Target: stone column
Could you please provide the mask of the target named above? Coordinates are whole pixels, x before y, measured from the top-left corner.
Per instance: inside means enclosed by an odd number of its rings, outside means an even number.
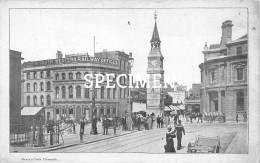
[[[222,106],[221,103],[222,105],[221,98],[221,90],[219,90],[218,93],[218,112],[222,112]]]
[[[210,110],[210,101],[209,92],[206,92],[206,111],[209,112]]]

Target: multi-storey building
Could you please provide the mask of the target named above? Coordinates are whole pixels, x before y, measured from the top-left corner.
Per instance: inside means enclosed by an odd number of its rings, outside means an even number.
[[[201,82],[202,86],[201,91],[201,112],[215,112],[213,111],[222,112],[226,113],[227,119],[232,119],[236,113],[241,114],[248,110],[248,80],[247,76],[248,72],[248,64],[247,60],[248,56],[248,50],[247,43],[248,39],[247,35],[245,35],[236,40],[232,40],[232,21],[228,20],[222,23],[222,35],[220,44],[213,44],[208,47],[206,43],[203,51],[202,52],[204,55],[204,63],[201,63],[199,66],[201,70]]]
[[[86,53],[80,54],[63,55],[60,51],[57,52],[56,59],[45,60],[23,63],[22,73],[24,78],[22,84],[25,88],[22,90],[23,96],[24,106],[44,106],[45,110],[45,120],[52,119],[57,120],[61,118],[76,119],[84,118],[89,119],[92,106],[92,89],[86,88],[83,85],[87,83],[84,77],[87,74],[114,74],[117,76],[120,74],[128,74],[128,63],[129,55],[119,51],[105,51],[96,53],[93,58]],[[106,88],[107,80],[105,76],[105,81],[101,84],[101,88],[97,88],[95,95],[95,108],[92,110],[94,115],[98,116],[107,115],[108,117],[115,116],[125,116],[127,105],[127,88],[124,89],[119,87],[115,82],[116,82],[115,78],[111,79],[110,85],[115,84],[116,88]],[[120,80],[121,85],[127,86],[127,78],[121,77]]]
[[[9,88],[10,102],[10,119],[11,125],[21,114],[21,84],[20,86],[21,80],[21,60],[23,60],[23,58],[21,56],[21,52],[10,50],[10,80],[9,84],[10,90]]]

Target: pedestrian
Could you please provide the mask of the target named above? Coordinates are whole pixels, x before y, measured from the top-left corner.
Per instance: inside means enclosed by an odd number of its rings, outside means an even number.
[[[236,120],[238,124],[238,113],[236,113]]]
[[[83,138],[84,132],[82,128],[80,128],[80,142],[83,143]]]
[[[97,132],[97,119],[95,115],[94,115],[92,119],[92,130],[94,135],[95,135],[99,134]]]
[[[167,126],[170,125],[170,116],[168,114],[167,119]]]
[[[247,122],[247,113],[245,111],[243,115],[244,121],[245,122]]]
[[[147,130],[148,130],[152,129],[150,128],[152,123],[152,120],[149,114],[148,113],[147,122]]]
[[[126,122],[127,126],[127,130],[129,131],[132,131],[132,124],[133,122],[131,116],[128,116],[127,119],[127,124]]]
[[[157,128],[161,128],[160,124],[161,122],[159,114],[156,120],[157,120]]]
[[[178,123],[175,127],[175,129],[173,133],[177,132],[177,150],[180,150],[181,148],[182,133],[182,131],[185,136],[185,132],[184,127],[181,123],[181,120],[178,120]]]
[[[161,116],[160,120],[161,124],[161,128],[165,127],[162,125],[164,125],[164,121],[163,118],[165,117]]]
[[[165,151],[165,152],[169,152],[176,153],[174,146],[174,143],[173,138],[177,137],[176,136],[172,131],[172,127],[169,125],[167,126],[166,139],[166,145],[164,145]]]
[[[112,124],[114,131],[114,135],[116,135],[116,133],[117,121],[115,117],[113,117]]]
[[[179,117],[177,113],[174,117],[174,124],[176,127],[177,124],[178,119],[179,121]]]
[[[76,128],[74,120],[72,123],[73,127],[73,133],[76,134]]]
[[[81,129],[84,134],[85,121],[83,118],[82,118],[80,122],[80,131]]]
[[[141,123],[141,119],[140,115],[138,115],[137,120],[137,125],[139,132],[140,130]]]
[[[103,135],[108,135],[108,133],[109,121],[107,117],[106,115],[103,120]]]
[[[151,123],[150,128],[152,131],[154,122],[155,121],[154,116],[155,115],[151,114]]]

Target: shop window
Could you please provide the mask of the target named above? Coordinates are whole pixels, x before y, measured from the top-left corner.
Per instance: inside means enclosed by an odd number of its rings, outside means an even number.
[[[237,107],[237,111],[244,111],[244,93],[242,92],[238,92],[236,95],[236,101]]]

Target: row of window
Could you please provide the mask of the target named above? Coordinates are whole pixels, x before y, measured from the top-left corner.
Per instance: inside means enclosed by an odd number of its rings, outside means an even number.
[[[51,77],[51,73],[49,69],[47,72],[46,70],[46,77]],[[38,77],[37,76],[37,72],[33,72],[33,79],[37,79]],[[40,78],[44,78],[44,71],[41,71],[40,74]],[[27,79],[31,79],[31,74],[29,71],[27,74]]]
[[[239,81],[244,80],[244,68],[236,68],[235,71],[235,80]],[[210,71],[210,83],[216,83],[216,76],[217,72],[216,74],[216,69],[214,69]],[[224,77],[225,73],[224,72],[224,68],[220,73],[220,77],[221,81],[224,81]]]
[[[38,104],[38,100],[37,96],[33,96],[33,105],[32,106],[37,106],[41,105],[39,106],[44,106],[44,97],[42,94],[40,97],[40,101]],[[50,106],[51,104],[51,96],[49,95],[47,95],[47,106]],[[31,106],[31,98],[30,96],[27,96],[27,103],[26,101],[27,106]]]
[[[49,81],[45,84],[47,85],[46,90],[49,91],[51,90],[51,84]],[[26,90],[28,92],[30,92],[31,91],[30,84],[31,83],[27,83]],[[40,91],[44,91],[44,84],[42,81],[40,84]],[[33,86],[33,91],[36,92],[37,92],[38,88],[37,90],[37,83],[34,83]]]
[[[98,89],[94,92],[95,98],[99,98],[97,96],[97,91],[100,91],[100,99],[104,99],[105,97],[105,91],[104,93],[105,87],[103,86],[99,89]],[[119,99],[123,98],[124,100],[127,96],[127,91],[121,88],[119,88]],[[81,93],[82,87],[80,86],[76,86],[76,98],[79,99],[82,97]],[[84,98],[90,98],[90,89],[88,88],[84,88]],[[61,89],[61,98],[64,99],[66,98],[66,88],[64,85]],[[68,98],[73,98],[73,86],[69,86],[68,89]],[[57,87],[55,89],[55,98],[58,99],[60,98],[60,89],[61,88]],[[116,88],[112,89],[112,100],[116,98]],[[107,88],[107,91],[106,98],[109,99],[111,98],[110,95],[111,89],[109,88]]]

